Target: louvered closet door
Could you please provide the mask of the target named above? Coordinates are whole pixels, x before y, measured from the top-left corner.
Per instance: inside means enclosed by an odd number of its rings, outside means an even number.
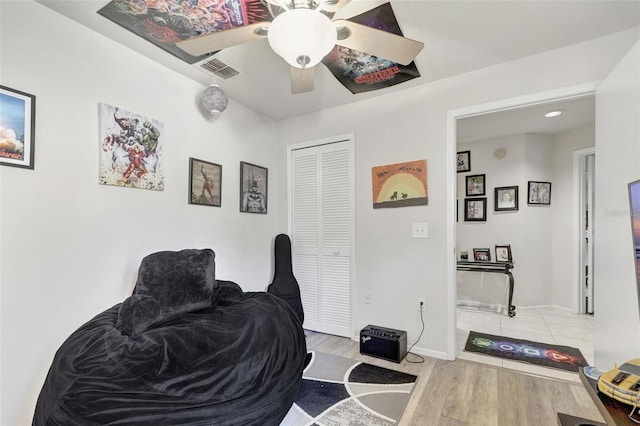
[[[305,313],[305,328],[316,331],[350,337],[351,321],[351,291],[353,224],[353,171],[352,142],[350,140],[291,150],[290,183],[291,235],[294,273],[300,285],[302,300]]]

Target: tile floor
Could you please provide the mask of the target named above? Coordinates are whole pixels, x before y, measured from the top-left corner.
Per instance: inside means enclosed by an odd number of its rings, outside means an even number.
[[[567,310],[552,307],[536,308],[517,308],[515,317],[511,318],[503,313],[492,312],[481,308],[459,307],[457,319],[457,345],[459,358],[503,367],[524,372],[530,374],[579,382],[578,374],[557,369],[537,366],[521,362],[506,360],[476,353],[464,352],[464,347],[470,330],[491,334],[578,348],[591,366],[594,362],[593,337],[593,316],[574,314]]]

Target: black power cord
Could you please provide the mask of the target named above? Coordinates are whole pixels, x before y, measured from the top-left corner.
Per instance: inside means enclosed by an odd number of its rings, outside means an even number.
[[[423,314],[423,308],[424,302],[420,301],[420,315],[422,326],[421,332],[420,332],[419,336],[416,341],[412,344],[407,352],[407,356],[406,358],[407,362],[412,363],[422,363],[426,360],[422,356],[411,352],[411,350],[415,346],[422,336],[425,328]],[[409,354],[413,355],[419,358],[419,360],[415,361],[411,361],[408,357]]]

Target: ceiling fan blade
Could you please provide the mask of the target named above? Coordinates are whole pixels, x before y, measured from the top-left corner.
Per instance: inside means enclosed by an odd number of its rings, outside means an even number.
[[[334,22],[338,30],[338,40],[336,44],[342,46],[392,61],[404,65],[411,63],[424,46],[424,43],[391,33],[346,20],[336,20]]]
[[[322,10],[326,11],[327,12],[334,13],[336,12],[350,2],[352,0],[324,0],[323,3]]]
[[[218,51],[222,49],[266,38],[267,34],[267,30],[270,24],[269,20],[226,30],[212,32],[204,35],[177,42],[176,46],[181,49],[194,56],[198,56]]]
[[[308,67],[304,69],[291,66],[291,93],[296,94],[308,92],[312,91],[314,88],[315,71],[315,67]]]

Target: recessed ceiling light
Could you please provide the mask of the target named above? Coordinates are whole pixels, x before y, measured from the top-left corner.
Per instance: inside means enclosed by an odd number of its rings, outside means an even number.
[[[556,117],[562,114],[564,110],[552,110],[554,111],[547,112],[545,115],[546,118],[549,118]]]

